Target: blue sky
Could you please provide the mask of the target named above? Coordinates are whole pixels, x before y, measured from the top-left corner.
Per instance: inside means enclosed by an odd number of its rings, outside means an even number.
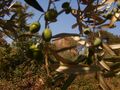
[[[75,22],[75,18],[74,17],[73,18],[71,14],[65,15],[64,13],[59,16],[57,18],[58,21],[54,23],[50,24],[50,27],[53,33],[54,34],[66,32],[71,33],[78,33],[78,30],[72,30],[71,28],[72,24],[76,23]],[[33,22],[38,20],[39,17],[42,13],[38,11],[31,7],[30,7],[29,11],[33,11],[33,12],[35,15],[34,16],[30,21],[32,22],[33,20]],[[48,0],[38,0],[38,1],[40,4],[44,9],[46,11],[48,4]],[[68,1],[70,0],[61,0],[60,2],[56,2],[56,5],[59,12],[61,7],[61,6],[63,2]],[[40,33],[43,33],[41,31],[44,30],[44,16],[40,21],[42,25],[41,29]]]
[[[78,29],[76,28],[77,29],[72,29],[71,26],[76,22],[74,16],[73,18],[71,14],[67,15],[63,13],[64,14],[62,14],[59,16],[57,18],[58,21],[54,23],[50,24],[50,27],[53,33],[54,34],[66,32],[69,33],[78,33]],[[30,19],[29,20],[30,23],[38,20],[38,19],[42,13],[31,7],[30,6],[29,11],[34,13],[34,17]],[[118,23],[116,23],[116,25],[117,27],[113,29],[109,29],[107,30],[115,34],[120,35],[120,30],[119,25],[120,27],[120,22]],[[46,11],[48,4],[48,0],[37,0],[44,9]],[[62,0],[58,2],[56,2],[56,4],[58,11],[61,9],[61,6],[63,2],[68,1],[70,0]],[[42,26],[40,32],[41,34],[44,29],[44,16],[40,21],[40,22]],[[77,8],[77,5],[76,0],[72,0],[71,5],[73,8]],[[23,0],[22,3],[25,3]]]

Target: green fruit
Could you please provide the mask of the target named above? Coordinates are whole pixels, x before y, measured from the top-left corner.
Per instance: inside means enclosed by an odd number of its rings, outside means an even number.
[[[70,3],[68,2],[66,2],[62,4],[62,8],[65,9],[65,13],[68,14],[70,13],[72,9],[71,10]]]
[[[88,35],[90,32],[90,28],[87,28],[83,30],[84,34]]]
[[[48,21],[55,22],[58,14],[56,10],[52,9],[48,10],[45,14],[45,20]]]
[[[32,55],[28,57],[30,57],[30,58],[38,60],[42,60],[43,59],[43,55],[41,50],[34,44],[30,46],[29,50],[28,55]]]
[[[51,40],[52,35],[52,31],[50,29],[46,28],[43,32],[42,36],[45,41],[48,42]]]
[[[66,9],[67,8],[71,5],[70,4],[69,2],[65,2],[62,4],[62,8]]]
[[[35,44],[34,44],[30,46],[30,49],[34,51],[38,51],[39,50]]]
[[[72,9],[70,8],[72,7],[69,7],[65,9],[65,13],[68,14],[70,13]]]
[[[39,50],[34,43],[33,45],[31,45],[27,51],[27,54],[26,52],[27,57],[34,59],[34,57],[33,53],[37,51],[39,51]]]
[[[39,31],[41,27],[41,24],[38,22],[34,22],[30,25],[29,29],[31,33],[35,33]]]
[[[93,45],[96,46],[100,46],[102,44],[102,40],[99,38],[95,38]]]

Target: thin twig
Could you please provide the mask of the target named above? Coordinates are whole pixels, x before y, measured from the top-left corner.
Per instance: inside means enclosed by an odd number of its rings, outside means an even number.
[[[79,23],[81,22],[80,18],[80,14],[79,11],[81,11],[80,6],[80,0],[77,0],[78,7],[77,16],[77,23]],[[82,28],[80,24],[79,25],[79,27],[78,28],[81,35],[82,33]]]
[[[48,66],[49,66],[48,61],[48,54],[46,52],[45,57],[45,66],[47,73],[48,76],[50,76],[50,74]]]
[[[9,9],[18,1],[14,1],[8,8]]]
[[[53,1],[49,0],[47,11],[49,10],[52,3],[52,2]],[[46,29],[48,25],[48,21],[46,19],[45,23],[45,27]]]
[[[38,23],[42,17],[44,14],[41,14],[38,20]]]
[[[67,89],[76,77],[76,75],[75,74],[71,74],[71,76],[70,74],[68,78],[62,87],[61,90],[67,90]]]

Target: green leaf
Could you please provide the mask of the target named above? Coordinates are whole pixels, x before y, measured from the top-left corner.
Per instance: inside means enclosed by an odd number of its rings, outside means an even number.
[[[33,7],[41,12],[44,12],[43,8],[41,7],[37,1],[38,0],[24,0],[26,3]]]
[[[105,63],[106,62],[102,60],[98,62],[100,63],[100,65],[105,69],[109,71],[111,70],[109,66]]]
[[[105,51],[109,54],[113,56],[117,54],[114,53],[114,50],[113,52],[109,45],[105,44],[104,42],[102,45],[102,46]]]

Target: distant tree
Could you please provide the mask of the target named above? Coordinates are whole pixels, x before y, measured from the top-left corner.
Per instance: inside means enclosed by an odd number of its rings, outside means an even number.
[[[30,18],[33,14],[32,13],[28,13],[27,10],[28,6],[26,5],[22,6],[20,2],[18,2],[12,6],[9,5],[12,5],[12,0],[5,0],[7,1],[1,0],[3,1],[0,1],[1,6],[0,11],[1,11],[0,14],[0,31],[1,31],[0,33],[2,33],[8,37],[9,38],[13,40],[16,40],[14,39],[18,38],[18,36],[27,31],[28,31],[29,28],[28,27],[27,23],[26,23],[29,16]]]
[[[119,45],[120,41],[120,37],[118,35],[114,35],[114,34],[107,31],[101,31],[102,38],[108,40],[106,41],[110,44],[117,44],[118,43]]]

